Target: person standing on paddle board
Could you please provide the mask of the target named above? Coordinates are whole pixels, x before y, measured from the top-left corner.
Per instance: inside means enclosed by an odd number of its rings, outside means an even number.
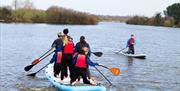
[[[91,55],[91,50],[89,44],[85,41],[85,37],[83,36],[80,37],[80,42],[79,42],[75,45],[74,54],[75,55],[76,55],[82,51],[83,51],[83,47],[87,47],[88,49],[87,56],[90,57]],[[90,80],[91,77],[89,67],[87,64],[87,75]]]
[[[63,36],[63,41],[64,45],[63,49],[62,53],[63,51],[62,56],[62,65],[61,80],[65,79],[63,78],[68,76],[68,71],[67,71],[69,67],[70,77],[71,79],[71,74],[73,66],[72,68],[72,62],[74,50],[74,44],[72,39],[68,34],[69,30],[67,28],[63,30],[64,35]]]
[[[135,54],[134,46],[136,42],[134,38],[134,36],[135,35],[131,34],[131,38],[127,41],[127,43],[126,47],[130,47],[129,48],[127,52],[129,54]]]
[[[54,75],[56,78],[57,74],[58,76],[61,70],[61,66],[62,56],[62,52],[63,44],[62,35],[60,31],[58,34],[58,38],[54,41],[51,47],[53,47],[54,48],[55,46],[55,52],[51,60],[50,59],[50,63],[54,63]]]
[[[87,47],[83,47],[83,50],[80,50],[78,54],[75,56],[73,61],[74,69],[72,73],[73,73],[70,83],[72,84],[70,85],[74,85],[75,84],[77,79],[79,79],[80,75],[83,79],[83,82],[86,84],[96,85],[96,83],[92,81],[90,82],[87,78],[87,65],[94,66],[100,65],[98,63],[94,63],[90,60],[88,55],[87,54],[87,53],[89,49]]]

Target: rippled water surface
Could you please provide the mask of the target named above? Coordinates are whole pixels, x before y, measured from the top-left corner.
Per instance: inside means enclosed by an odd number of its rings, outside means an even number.
[[[75,43],[77,43],[81,35],[85,36],[88,43],[90,44],[92,51],[103,51],[103,56],[99,58],[92,55],[92,60],[101,64],[103,64],[109,67],[116,67],[120,68],[121,72],[120,76],[113,76],[108,70],[101,67],[98,67],[113,84],[113,86],[108,87],[108,83],[94,68],[90,68],[93,76],[101,83],[106,86],[109,91],[180,91],[180,28],[172,28],[162,27],[131,25],[127,25],[123,23],[112,23],[102,22],[97,25],[58,25],[36,24],[0,24],[0,77],[0,91],[56,91],[52,85],[49,82],[45,76],[44,70],[39,73],[37,73],[35,78],[25,76],[29,73],[35,72],[50,61],[51,56],[39,63],[38,65],[34,66],[30,72],[25,72],[24,67],[28,65],[35,59],[39,57],[46,51],[49,49],[54,39],[56,39],[57,32],[61,31],[65,28],[69,28],[70,32],[69,34],[73,37]],[[143,53],[147,55],[147,57],[145,60],[141,59],[129,58],[119,54],[113,53],[125,47],[127,39],[132,32],[135,36],[137,43],[135,47],[136,53]]]

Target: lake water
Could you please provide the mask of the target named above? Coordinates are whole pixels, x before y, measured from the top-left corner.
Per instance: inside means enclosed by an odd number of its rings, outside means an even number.
[[[50,48],[51,44],[57,36],[57,33],[61,31],[65,28],[69,28],[70,32],[69,35],[73,37],[74,43],[78,42],[81,35],[85,36],[88,43],[90,44],[92,51],[99,51],[103,52],[103,56],[99,58],[93,55],[91,58],[94,62],[98,62],[99,64],[103,64],[109,67],[117,67],[121,70],[121,74],[118,76],[113,76],[108,70],[101,67],[98,67],[104,74],[113,84],[113,86],[109,86],[108,82],[92,67],[90,68],[93,76],[106,87],[110,91],[180,91],[180,28],[157,27],[151,26],[129,25],[123,23],[105,22],[101,22],[97,25],[59,25],[37,24],[4,24],[0,23],[0,76],[0,91],[56,91],[47,79],[44,74],[44,70],[36,74],[36,77],[34,78],[26,76],[28,74],[36,71],[49,62],[51,55],[46,59],[42,61],[37,65],[32,68],[30,72],[25,72],[24,67],[28,65],[35,59],[39,57]],[[131,59],[119,54],[115,54],[114,52],[120,50],[126,46],[126,42],[130,36],[131,32],[135,35],[136,41],[135,49],[136,53],[143,53],[147,55],[147,59]]]

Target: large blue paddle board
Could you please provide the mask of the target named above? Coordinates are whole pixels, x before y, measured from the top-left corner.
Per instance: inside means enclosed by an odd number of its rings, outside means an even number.
[[[53,64],[49,64],[45,70],[45,72],[46,76],[51,83],[57,88],[61,91],[106,91],[106,88],[103,86],[96,86],[84,84],[83,83],[82,78],[78,83],[78,84],[74,86],[70,85],[70,80],[69,76],[62,81],[61,79],[60,81],[60,77],[54,77],[53,70]]]

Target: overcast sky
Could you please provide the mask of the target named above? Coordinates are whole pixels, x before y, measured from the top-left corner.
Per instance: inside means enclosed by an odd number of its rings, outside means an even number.
[[[180,0],[29,0],[32,1],[35,7],[37,8],[46,10],[49,7],[53,5],[60,6],[67,8],[68,8],[80,11],[87,12],[94,14],[107,15],[117,15],[122,16],[133,15],[137,15],[152,16],[156,13],[159,12],[163,12],[163,10],[165,10],[167,6],[171,5],[171,4],[180,2]],[[0,5],[3,6],[8,5],[12,5],[12,2],[15,0],[0,0]]]

